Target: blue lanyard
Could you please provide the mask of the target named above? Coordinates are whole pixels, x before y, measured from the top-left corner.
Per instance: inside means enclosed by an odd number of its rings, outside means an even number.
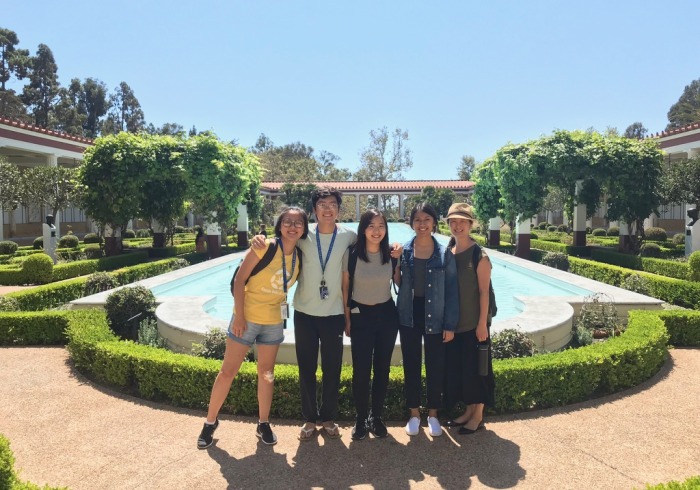
[[[281,251],[282,251],[282,262],[283,284],[283,289],[286,295],[288,289],[287,285],[288,283],[286,272],[286,264],[285,255],[282,242],[278,237],[277,241]],[[296,259],[296,248],[295,246],[293,253],[291,270],[290,275],[290,280],[293,278],[294,274]]]
[[[325,286],[325,269],[328,263],[332,250],[336,236],[337,232],[337,226],[335,226],[329,247],[326,257],[325,262],[323,258],[318,228],[317,226],[316,233],[316,237],[317,247],[319,258],[320,263],[322,271],[322,279],[321,284]]]

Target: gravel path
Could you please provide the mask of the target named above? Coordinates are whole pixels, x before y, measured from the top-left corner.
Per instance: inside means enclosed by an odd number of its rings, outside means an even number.
[[[150,403],[90,383],[71,367],[65,348],[0,348],[0,432],[9,438],[22,478],[40,484],[63,485],[76,489],[363,488],[395,489],[412,488],[439,488],[630,489],[700,474],[700,349],[675,349],[660,374],[638,387],[619,394],[563,408],[487,419],[487,430],[468,437],[450,433],[433,441],[426,430],[411,439],[404,432],[401,422],[391,423],[388,439],[351,442],[349,425],[342,425],[343,438],[333,441],[321,435],[306,443],[297,441],[298,421],[271,421],[280,442],[274,447],[263,446],[255,436],[254,418],[225,416],[216,434],[219,442],[204,452],[195,448],[204,413]]]

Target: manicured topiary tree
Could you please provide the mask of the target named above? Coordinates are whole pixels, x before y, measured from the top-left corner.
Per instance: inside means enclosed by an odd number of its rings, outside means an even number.
[[[43,284],[51,282],[53,273],[53,260],[47,255],[43,253],[35,253],[26,258],[22,263],[22,272],[24,277],[24,281],[29,284]]]

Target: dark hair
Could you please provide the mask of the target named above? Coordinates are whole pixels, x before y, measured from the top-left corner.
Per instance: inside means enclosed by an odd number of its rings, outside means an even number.
[[[357,252],[358,258],[366,262],[370,262],[367,253],[365,232],[371,223],[373,218],[379,216],[383,219],[384,224],[386,228],[386,233],[380,244],[380,250],[382,257],[382,264],[387,264],[390,260],[389,234],[387,220],[383,213],[376,209],[369,209],[361,215],[357,232],[357,242],[352,246],[353,250]]]
[[[413,229],[413,223],[416,213],[420,212],[424,212],[432,217],[434,221],[433,228],[433,232],[437,231],[438,216],[437,213],[432,205],[426,202],[420,202],[413,207],[410,214],[409,224]]]
[[[201,227],[199,228],[197,228],[196,236],[196,240],[204,235],[203,230]]]
[[[274,231],[274,235],[277,237],[281,237],[281,231],[282,221],[287,213],[292,212],[297,212],[301,214],[304,224],[303,233],[300,238],[303,239],[307,238],[309,226],[308,217],[305,211],[299,207],[295,206],[290,206],[288,207],[283,207],[280,212],[275,224]]]
[[[312,207],[315,210],[317,202],[321,199],[327,197],[334,197],[337,202],[339,208],[342,202],[342,193],[338,190],[333,187],[319,187],[314,190],[311,195]]]

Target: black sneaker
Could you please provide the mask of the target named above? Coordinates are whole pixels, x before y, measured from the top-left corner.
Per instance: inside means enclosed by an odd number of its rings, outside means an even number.
[[[374,416],[369,418],[367,424],[370,433],[371,432],[376,438],[382,438],[387,437],[388,433],[386,426],[380,417]]]
[[[268,421],[263,423],[259,423],[257,427],[256,434],[261,440],[264,444],[269,445],[273,445],[277,443],[277,439],[272,430]]]
[[[205,449],[211,446],[213,442],[213,436],[214,432],[219,425],[218,417],[213,425],[205,423],[197,441],[197,447],[200,449]]]
[[[367,427],[366,422],[364,419],[360,421],[358,420],[352,430],[351,435],[352,440],[360,440],[364,439],[367,435]]]

